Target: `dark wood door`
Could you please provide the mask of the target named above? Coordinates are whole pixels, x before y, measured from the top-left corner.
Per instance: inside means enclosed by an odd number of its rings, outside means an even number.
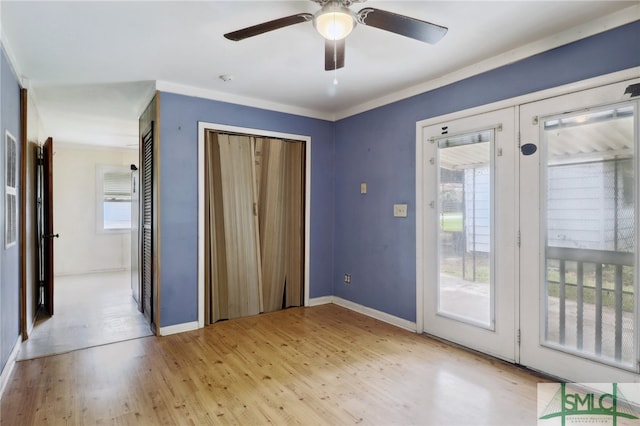
[[[141,294],[139,301],[141,305],[143,314],[152,326],[153,324],[153,253],[153,146],[154,131],[152,122],[149,127],[142,135],[142,154],[140,176],[140,187],[141,209],[140,215],[141,227],[141,263],[140,267],[141,275],[141,286],[140,290]]]
[[[54,249],[53,238],[58,236],[54,235],[53,222],[53,178],[52,174],[53,164],[53,141],[50,136],[46,141],[43,148],[43,215],[44,223],[42,239],[43,246],[44,292],[44,307],[50,315],[54,315]]]

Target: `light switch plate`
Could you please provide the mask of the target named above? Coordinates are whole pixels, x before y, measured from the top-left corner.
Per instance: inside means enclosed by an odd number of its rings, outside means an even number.
[[[367,192],[367,183],[363,183],[365,182],[361,183],[361,189],[360,187],[361,194],[366,194]]]
[[[407,204],[394,204],[394,217],[407,217],[407,211],[408,209]]]

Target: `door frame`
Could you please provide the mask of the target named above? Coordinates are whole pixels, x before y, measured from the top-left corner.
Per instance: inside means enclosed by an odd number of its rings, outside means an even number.
[[[28,253],[28,250],[31,246],[27,244],[27,234],[28,230],[27,219],[27,212],[29,207],[27,204],[27,195],[30,193],[28,189],[27,168],[28,164],[27,160],[28,142],[28,138],[27,134],[28,130],[27,122],[28,118],[28,92],[26,88],[20,88],[20,143],[19,152],[20,166],[19,189],[19,216],[20,272],[20,330],[23,341],[28,339],[29,335],[29,328],[34,318],[27,318],[27,306],[28,302],[27,297],[28,292],[27,286],[34,283],[28,283],[27,260],[28,255],[34,252]]]
[[[310,249],[311,181],[311,137],[309,136],[270,131],[259,129],[249,128],[199,121],[198,128],[198,231],[198,328],[203,328],[205,324],[205,262],[204,207],[205,203],[204,148],[206,141],[205,133],[209,130],[244,134],[252,136],[296,140],[305,142],[305,193],[304,242],[304,306],[309,306]]]
[[[429,118],[416,122],[415,158],[416,164],[416,199],[416,290],[416,333],[424,333],[424,305],[425,281],[428,277],[423,260],[425,255],[427,242],[423,241],[425,211],[429,208],[425,193],[424,183],[428,170],[429,165],[424,163],[423,140],[423,128],[446,121],[454,120],[510,107],[519,107],[520,105],[606,85],[633,79],[640,75],[640,66],[629,69],[599,76],[531,93],[525,94],[520,96],[445,114]],[[515,352],[516,364],[520,358],[520,345],[516,343]],[[520,298],[520,289],[518,285],[514,292],[518,301]],[[520,318],[516,316],[516,324],[518,331],[520,328]]]

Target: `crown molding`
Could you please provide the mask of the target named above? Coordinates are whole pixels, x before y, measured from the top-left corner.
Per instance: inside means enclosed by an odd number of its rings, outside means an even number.
[[[218,101],[225,102],[290,114],[330,121],[335,121],[333,114],[328,114],[321,112],[296,106],[278,103],[260,99],[230,94],[202,88],[164,81],[158,80],[156,83],[156,90],[160,91]]]
[[[524,59],[544,52],[606,31],[635,21],[640,19],[640,2],[638,4],[611,14],[561,32],[501,54],[446,75],[393,93],[343,110],[337,113],[335,119],[339,120],[427,92]]]

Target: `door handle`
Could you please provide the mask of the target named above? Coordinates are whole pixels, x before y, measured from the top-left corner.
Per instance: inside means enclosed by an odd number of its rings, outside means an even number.
[[[521,151],[523,155],[528,156],[533,155],[537,150],[537,146],[531,143],[527,143],[521,146]]]
[[[43,238],[59,238],[59,234],[47,234],[49,235],[44,235]]]

